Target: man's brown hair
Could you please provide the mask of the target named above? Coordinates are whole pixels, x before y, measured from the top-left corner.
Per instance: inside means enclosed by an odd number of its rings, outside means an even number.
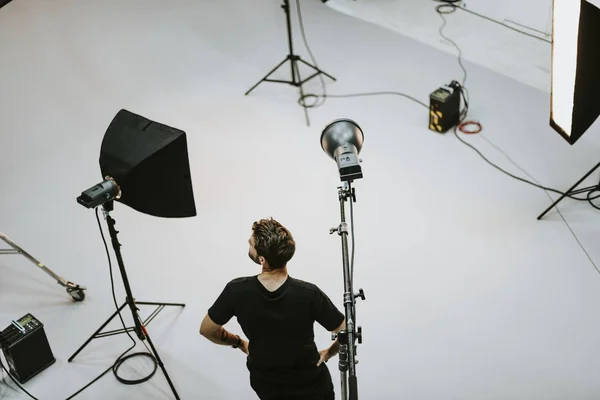
[[[258,255],[264,257],[272,269],[282,269],[293,256],[295,252],[295,242],[292,235],[286,228],[273,218],[262,219],[253,223],[252,227],[255,247]]]

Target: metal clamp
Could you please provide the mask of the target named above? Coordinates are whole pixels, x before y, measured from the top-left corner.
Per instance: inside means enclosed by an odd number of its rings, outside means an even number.
[[[338,234],[346,233],[347,235],[348,231],[348,224],[345,222],[343,222],[337,227],[330,228],[329,234],[333,234],[334,232],[338,232]]]

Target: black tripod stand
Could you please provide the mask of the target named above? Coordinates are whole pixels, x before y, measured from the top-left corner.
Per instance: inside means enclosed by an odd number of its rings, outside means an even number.
[[[147,340],[152,350],[152,355],[161,369],[176,399],[180,399],[159,355],[150,338],[145,326],[166,306],[173,306],[184,307],[186,304],[175,303],[136,302],[133,297],[120,251],[121,244],[118,242],[117,233],[119,232],[114,229],[115,221],[108,212],[113,210],[112,200],[104,204],[104,210],[113,246],[126,292],[126,301],[112,315],[107,321],[103,323],[100,327],[68,360],[70,362],[94,339],[135,331],[138,338],[142,341]],[[128,305],[133,317],[134,327],[131,327],[102,333],[101,331]],[[137,309],[136,305],[153,305],[158,307],[155,310],[146,320],[142,322]]]
[[[363,290],[359,288],[359,293],[353,294],[353,288],[352,275],[349,267],[348,244],[347,238],[348,232],[348,226],[345,220],[345,201],[350,197],[351,206],[356,200],[354,188],[351,188],[351,181],[345,181],[343,186],[338,188],[341,216],[341,224],[336,228],[330,228],[330,234],[338,232],[342,239],[342,250],[344,281],[344,300],[346,323],[346,329],[341,331],[336,335],[339,343],[339,366],[341,381],[341,388],[342,400],[348,399],[348,390],[347,386],[349,386],[349,400],[358,400],[358,393],[356,371],[356,350],[355,339],[360,345],[362,342],[362,330],[360,326],[355,328],[356,324],[355,301],[358,296],[365,301],[365,296]],[[331,338],[335,340],[335,333]]]
[[[258,86],[261,82],[267,82],[286,83],[299,88],[301,99],[303,101],[305,97],[302,86],[306,82],[320,74],[325,75],[335,81],[337,80],[332,76],[321,70],[316,66],[312,65],[293,53],[293,49],[289,0],[284,0],[281,6],[286,15],[287,30],[289,51],[287,57],[276,66],[263,78],[259,81],[244,94],[247,95]],[[291,80],[286,80],[268,79],[272,74],[288,61],[290,62],[291,72]],[[316,71],[316,72],[303,80],[300,76],[298,62],[302,63]],[[310,125],[308,113],[304,106],[307,125]]]
[[[592,200],[591,196],[590,196],[592,192],[596,191],[600,191],[600,184],[591,187],[575,190],[575,188],[581,184],[584,180],[596,170],[600,167],[600,163],[599,163],[594,167],[586,174],[566,192],[557,200],[550,206],[541,214],[537,217],[538,221],[561,201],[566,197],[569,196],[584,193],[588,193],[588,200]]]

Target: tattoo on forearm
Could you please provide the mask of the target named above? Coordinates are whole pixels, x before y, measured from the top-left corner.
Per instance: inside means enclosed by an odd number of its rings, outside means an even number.
[[[221,341],[223,342],[227,342],[228,340],[228,336],[229,336],[227,331],[224,329],[222,329],[221,336]]]

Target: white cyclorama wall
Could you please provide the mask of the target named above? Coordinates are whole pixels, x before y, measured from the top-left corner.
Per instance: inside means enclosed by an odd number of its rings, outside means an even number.
[[[469,0],[464,2],[464,7],[470,10],[520,29],[524,29],[513,22],[550,35],[552,34],[552,0],[505,0],[501,1],[479,0]],[[600,0],[593,0],[592,2],[600,2]]]
[[[599,8],[600,8],[600,0],[588,0],[588,2],[594,5]]]

